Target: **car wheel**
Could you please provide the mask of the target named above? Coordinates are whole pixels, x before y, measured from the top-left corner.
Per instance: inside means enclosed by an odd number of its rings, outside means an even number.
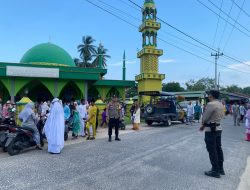
[[[151,126],[153,122],[154,121],[146,121],[147,125]]]
[[[182,117],[184,118],[181,120],[182,123],[186,123],[187,122],[187,118],[186,117]]]
[[[166,126],[171,126],[172,122],[170,117],[168,117],[165,123]]]
[[[154,111],[154,107],[152,105],[148,105],[146,108],[146,113],[148,114],[152,114]]]

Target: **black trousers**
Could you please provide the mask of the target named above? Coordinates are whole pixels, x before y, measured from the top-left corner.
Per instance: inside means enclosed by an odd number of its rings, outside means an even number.
[[[210,161],[212,166],[212,170],[214,171],[218,171],[221,169],[223,169],[223,164],[224,158],[222,149],[221,138],[222,131],[217,131],[215,132],[205,132],[205,141],[207,150],[209,154]]]
[[[115,132],[116,138],[118,138],[119,132],[119,119],[110,118],[109,123],[108,127],[109,126],[108,134],[110,138],[112,135],[112,128],[115,127]]]

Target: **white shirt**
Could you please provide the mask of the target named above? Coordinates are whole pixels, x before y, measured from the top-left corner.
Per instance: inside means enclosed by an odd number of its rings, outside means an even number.
[[[240,115],[245,115],[245,107],[244,106],[240,106]]]
[[[194,106],[192,105],[188,105],[187,108],[187,116],[189,117],[193,115],[194,113]]]
[[[140,108],[133,114],[134,118],[134,123],[139,124],[140,124]]]
[[[80,116],[82,119],[87,117],[87,106],[86,105],[82,105],[82,104],[78,106]]]

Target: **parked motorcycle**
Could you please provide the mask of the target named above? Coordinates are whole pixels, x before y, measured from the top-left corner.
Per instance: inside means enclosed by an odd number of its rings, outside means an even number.
[[[12,126],[4,124],[0,124],[0,147],[3,148],[4,153],[5,152],[7,152],[7,149],[5,147],[5,142],[6,144],[8,134],[12,132],[15,132],[15,130]]]
[[[8,137],[7,137],[9,133],[15,132],[16,130],[15,128],[16,124],[13,116],[9,118],[5,118],[0,125],[0,147],[2,147],[4,152],[8,151],[7,150],[6,146],[5,148],[5,144],[6,142]]]
[[[16,128],[16,132],[12,133],[8,133],[7,138],[7,140],[5,144],[5,147],[10,156],[16,155],[20,153],[23,149],[36,146],[36,142],[33,139],[33,129],[26,127],[13,127]],[[40,138],[42,138],[41,134],[40,133]]]

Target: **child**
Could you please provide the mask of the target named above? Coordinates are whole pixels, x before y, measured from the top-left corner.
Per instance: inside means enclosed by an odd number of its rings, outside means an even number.
[[[102,113],[102,122],[100,126],[103,127],[104,123],[105,124],[104,128],[107,124],[107,120],[106,109],[105,107]]]

